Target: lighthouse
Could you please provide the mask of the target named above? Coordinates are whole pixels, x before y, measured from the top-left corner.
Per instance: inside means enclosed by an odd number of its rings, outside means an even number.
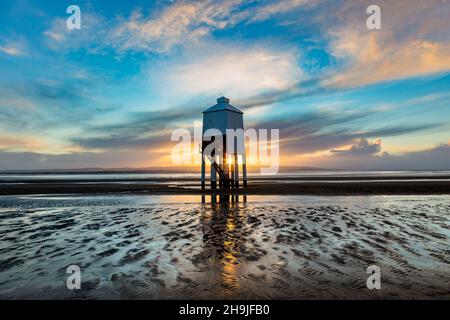
[[[230,104],[230,99],[223,97],[219,97],[216,104],[203,111],[203,122],[201,152],[202,152],[201,173],[201,186],[204,191],[206,184],[206,164],[210,165],[210,185],[211,189],[235,189],[239,188],[240,175],[239,167],[242,166],[242,176],[243,186],[247,187],[247,173],[245,153],[243,112],[234,106]]]

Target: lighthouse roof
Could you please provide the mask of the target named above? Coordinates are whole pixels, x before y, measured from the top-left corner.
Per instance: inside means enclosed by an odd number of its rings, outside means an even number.
[[[227,98],[222,96],[223,97],[218,98],[217,100],[217,104],[214,105],[204,111],[203,112],[203,113],[207,113],[219,111],[226,110],[242,114],[244,113],[237,108],[230,104],[229,105],[230,99]]]

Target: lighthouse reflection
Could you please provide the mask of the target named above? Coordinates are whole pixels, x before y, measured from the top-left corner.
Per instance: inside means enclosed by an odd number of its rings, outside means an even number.
[[[238,270],[242,254],[245,250],[245,238],[243,224],[243,215],[246,198],[240,197],[236,195],[212,195],[210,202],[204,205],[204,209],[200,218],[200,222],[203,234],[204,249],[204,253],[210,263],[214,265],[213,269],[217,271],[213,281],[218,285],[214,288],[220,291],[219,294],[225,297],[235,292],[240,289],[240,284],[238,280]]]
[[[223,195],[219,194],[211,194],[210,196],[209,194],[211,204],[215,204],[219,203],[224,204],[237,203],[241,201],[244,203],[248,202],[247,201],[247,195],[237,195],[227,194]],[[205,204],[208,196],[206,195],[201,195],[201,200],[202,204]]]

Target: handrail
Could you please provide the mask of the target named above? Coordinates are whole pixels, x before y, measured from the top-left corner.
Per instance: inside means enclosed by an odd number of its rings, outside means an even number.
[[[212,160],[210,155],[207,155],[207,156],[211,163],[219,174],[222,179],[223,180],[229,182],[230,180],[226,174],[220,166],[216,163],[214,159],[213,158]]]

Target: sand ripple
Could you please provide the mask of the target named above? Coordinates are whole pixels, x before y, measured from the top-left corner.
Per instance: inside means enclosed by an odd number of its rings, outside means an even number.
[[[0,298],[117,299],[172,299],[177,298],[200,299],[243,299],[260,298],[264,299],[431,298],[450,299],[450,196],[408,197],[292,197],[285,200],[210,204],[183,202],[141,204],[137,197],[130,197],[124,202],[117,198],[96,202],[94,197],[79,199],[14,199],[0,202]],[[65,287],[67,265],[79,265],[82,271],[82,289],[73,291]],[[373,264],[380,266],[382,273],[382,290],[368,290],[366,286],[366,268]]]

